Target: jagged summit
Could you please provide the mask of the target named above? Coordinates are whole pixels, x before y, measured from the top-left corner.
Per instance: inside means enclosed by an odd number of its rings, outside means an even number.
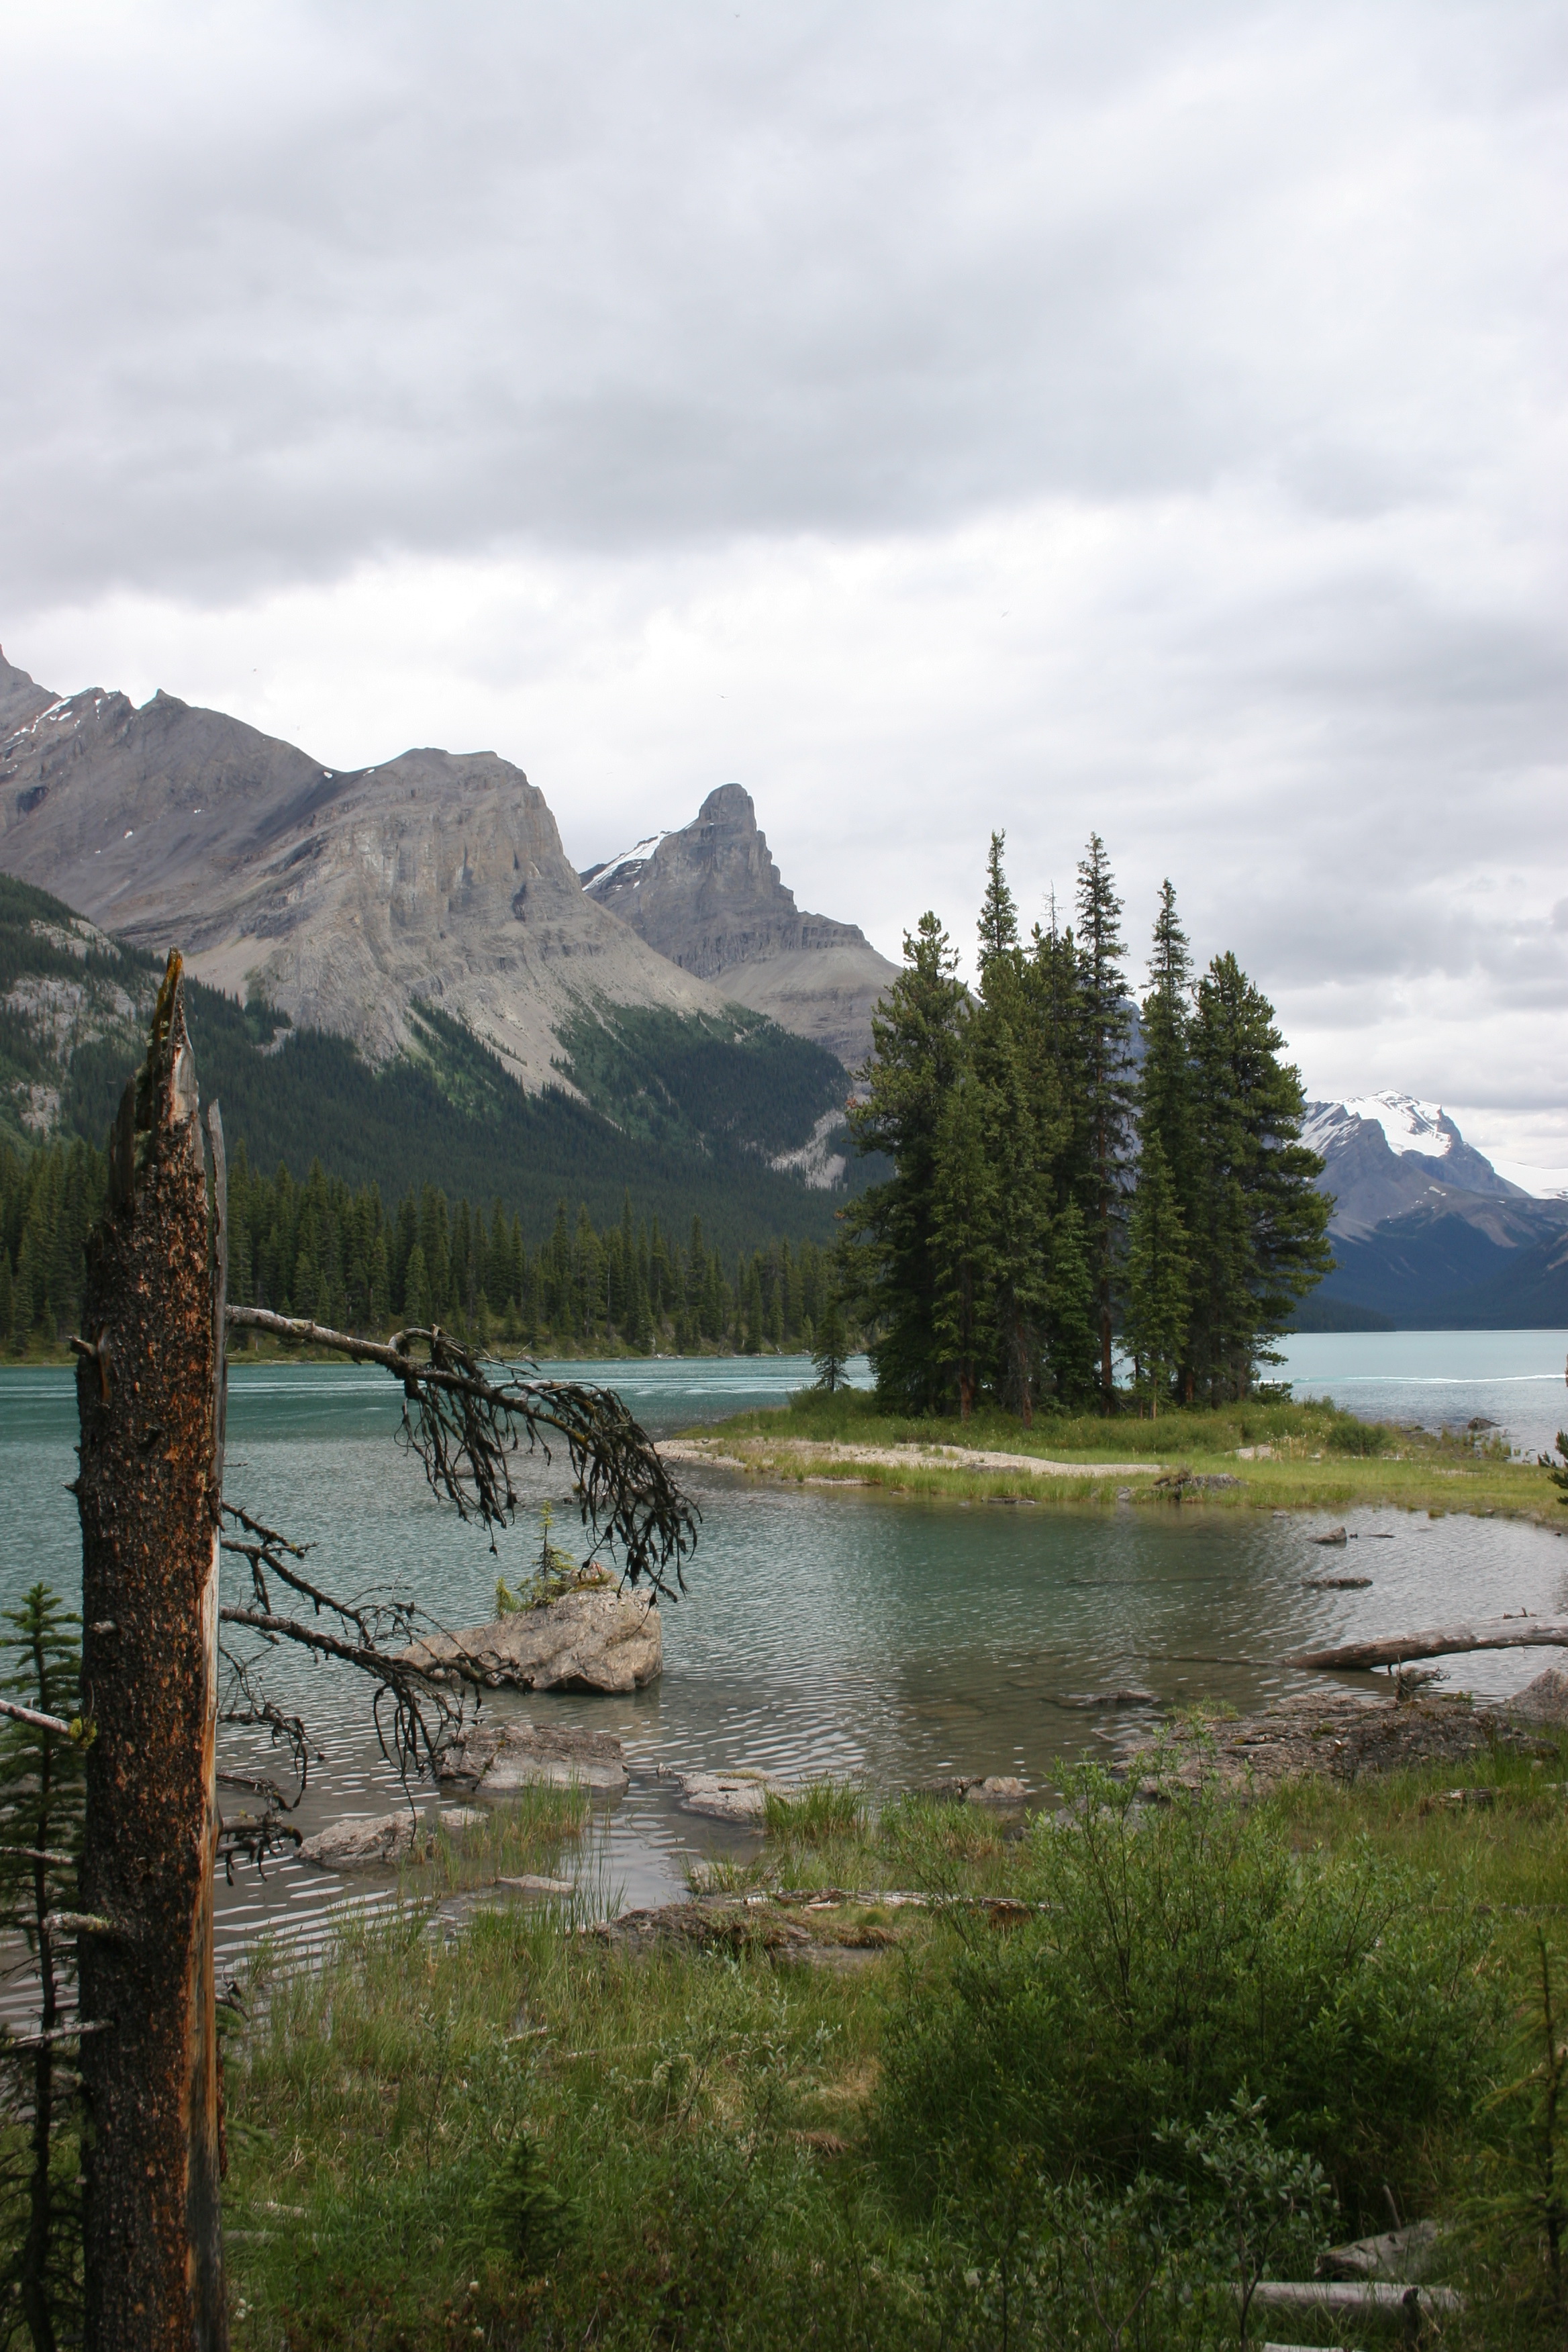
[[[378,1060],[405,1045],[409,1003],[426,999],[465,1019],[532,1088],[552,1081],[562,1024],[593,1000],[717,1014],[723,1000],[696,977],[673,968],[584,894],[545,801],[521,771],[495,754],[414,750],[373,768],[339,772],[235,719],[159,692],[142,706],[97,688],[60,698],[6,664],[0,678],[0,866],[47,889],[105,928],[156,952],[180,943],[197,976],[239,995],[258,987],[298,1021],[351,1036]]]
[[[870,1012],[898,970],[869,945],[858,926],[801,911],[773,862],[749,793],[735,782],[710,791],[693,822],[679,830],[655,834],[582,877],[587,893],[662,955],[732,999],[826,1045],[849,1066],[858,1065],[870,1050]]]
[[[1488,1199],[1525,1199],[1527,1188],[1500,1174],[1485,1156],[1465,1141],[1456,1123],[1440,1107],[1398,1092],[1386,1091],[1342,1102],[1308,1104],[1302,1140],[1328,1162],[1322,1187],[1336,1197],[1332,1231],[1349,1234],[1367,1232],[1381,1222],[1443,1193],[1460,1193]]]

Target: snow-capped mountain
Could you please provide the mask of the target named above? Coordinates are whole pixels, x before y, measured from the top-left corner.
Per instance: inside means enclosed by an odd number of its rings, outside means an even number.
[[[1337,1202],[1331,1229],[1339,1234],[1364,1233],[1387,1219],[1447,1191],[1494,1199],[1528,1198],[1531,1189],[1500,1173],[1488,1158],[1465,1141],[1455,1121],[1439,1106],[1403,1094],[1388,1091],[1340,1102],[1308,1104],[1302,1139],[1327,1162],[1321,1187]]]
[[[1308,1107],[1302,1139],[1326,1160],[1320,1188],[1336,1202],[1331,1223],[1337,1263],[1313,1305],[1319,1318],[1342,1306],[1397,1325],[1550,1325],[1561,1320],[1568,1296],[1568,1189],[1561,1171],[1494,1162],[1468,1143],[1441,1106],[1393,1091]]]

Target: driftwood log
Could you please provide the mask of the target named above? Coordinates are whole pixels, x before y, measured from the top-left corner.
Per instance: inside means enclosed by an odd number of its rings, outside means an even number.
[[[1399,2311],[1412,2305],[1422,2313],[1461,2311],[1465,2299],[1455,2290],[1440,2286],[1426,2287],[1386,2282],[1283,2282],[1260,2281],[1252,2291],[1251,2303],[1254,2307],[1299,2310],[1324,2309],[1334,2311]]]
[[[1426,1630],[1372,1641],[1356,1642],[1296,1654],[1285,1662],[1294,1667],[1321,1671],[1395,1666],[1415,1661],[1479,1650],[1535,1646],[1568,1647],[1568,1622],[1518,1616]]]

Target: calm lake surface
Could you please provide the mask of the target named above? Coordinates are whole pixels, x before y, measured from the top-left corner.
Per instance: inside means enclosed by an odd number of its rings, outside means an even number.
[[[665,1611],[666,1674],[632,1698],[505,1696],[487,1706],[612,1730],[626,1742],[633,1785],[603,1819],[598,1866],[629,1903],[668,1898],[693,1853],[748,1850],[747,1835],[680,1813],[661,1767],[758,1765],[790,1780],[830,1773],[889,1791],[949,1773],[1018,1772],[1043,1793],[1068,1760],[1125,1734],[1130,1710],[1063,1703],[1130,1686],[1170,1705],[1209,1695],[1247,1708],[1304,1681],[1278,1662],[1298,1647],[1504,1609],[1568,1614],[1568,1548],[1554,1533],[1502,1521],[1365,1512],[1351,1518],[1354,1548],[1328,1556],[1331,1570],[1373,1576],[1370,1590],[1342,1593],[1303,1589],[1326,1559],[1308,1539],[1326,1523],[1301,1517],[970,1506],[890,1497],[874,1491],[759,1487],[731,1475],[700,1471],[692,1479],[705,1516],[687,1598]],[[313,1565],[331,1590],[397,1587],[452,1626],[488,1620],[498,1570],[515,1583],[540,1539],[536,1510],[500,1540],[500,1558],[431,1498],[419,1466],[395,1446],[398,1392],[373,1368],[237,1365],[231,1378],[228,1494],[316,1549]],[[1303,1336],[1280,1375],[1362,1412],[1437,1424],[1485,1414],[1533,1452],[1567,1418],[1563,1333]],[[75,1402],[68,1370],[0,1371],[0,1607],[40,1577],[74,1599],[79,1591],[79,1539],[73,1500]],[[552,1370],[615,1384],[656,1434],[784,1398],[811,1376],[804,1359],[567,1365]],[[308,1832],[342,1813],[387,1811],[398,1793],[366,1730],[361,1686],[338,1669],[289,1663],[282,1671],[325,1756],[297,1821]],[[332,1877],[288,1863],[219,1890],[221,1949],[231,1958],[261,1927],[314,1941],[348,1890]],[[1546,1663],[1537,1653],[1467,1659],[1454,1681],[1491,1697],[1517,1689]],[[530,1504],[556,1503],[556,1538],[570,1547],[576,1523],[563,1465],[534,1460],[523,1475]],[[352,1899],[384,1897],[387,1884],[358,1879]]]

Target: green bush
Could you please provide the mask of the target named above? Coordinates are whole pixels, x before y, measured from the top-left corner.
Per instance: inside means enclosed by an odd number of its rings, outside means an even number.
[[[1327,1448],[1331,1454],[1352,1457],[1373,1457],[1387,1452],[1394,1445],[1395,1433],[1387,1424],[1364,1422],[1349,1413],[1336,1417],[1327,1434]]]
[[[1246,2094],[1263,2102],[1277,2142],[1318,2158],[1352,2218],[1380,2216],[1385,2180],[1398,2189],[1413,2179],[1422,2138],[1440,2120],[1466,2111],[1478,2087],[1494,2022],[1481,1921],[1463,1911],[1431,1912],[1409,1875],[1360,1850],[1348,1859],[1298,1855],[1267,1811],[1181,1791],[1157,1809],[1091,1769],[1077,1777],[1070,1811],[1036,1825],[1031,1884],[1040,1914],[1005,1933],[961,1925],[892,2005],[872,2126],[880,2165],[902,2197],[921,2210],[984,2194],[1026,2152],[1047,2180],[1082,2173],[1109,2186],[1181,2168],[1173,2138]]]

